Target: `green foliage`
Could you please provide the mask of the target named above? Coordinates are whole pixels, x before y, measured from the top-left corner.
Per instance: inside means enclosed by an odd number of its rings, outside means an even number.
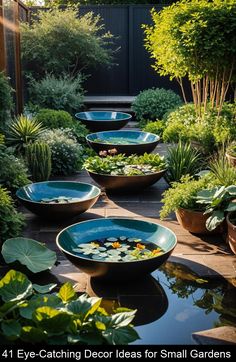
[[[228,104],[226,102],[222,110],[221,116],[218,116],[217,110],[208,108],[205,113],[203,113],[201,117],[196,116],[193,104],[187,104],[170,113],[167,119],[166,127],[163,133],[163,138],[164,142],[168,142],[177,143],[180,139],[184,142],[195,142],[199,143],[203,153],[209,153],[218,147],[230,140],[236,139],[236,130],[235,125],[236,109],[235,104]]]
[[[51,172],[52,167],[51,156],[51,150],[48,144],[47,144],[43,142],[35,142],[35,143],[27,145],[25,151],[25,153],[28,165],[30,171],[32,176],[32,180],[36,182],[45,181],[49,179]]]
[[[179,182],[182,176],[188,175],[193,176],[200,171],[202,164],[202,158],[200,153],[196,149],[192,148],[190,144],[185,144],[180,141],[177,146],[172,147],[168,148],[167,159],[168,168],[165,177],[168,183],[175,182]]]
[[[82,159],[82,149],[80,144],[78,144],[75,138],[70,129],[56,129],[50,130],[44,132],[41,137],[42,141],[49,145],[51,150],[52,160],[52,175],[70,175],[75,173],[81,169],[83,160]]]
[[[5,136],[4,135],[0,133],[0,148],[3,144],[4,145],[5,140]]]
[[[36,115],[36,119],[40,122],[46,127],[50,129],[61,128],[70,128],[73,132],[74,135],[79,143],[84,143],[86,142],[85,138],[88,133],[88,131],[86,127],[80,122],[72,118],[72,117],[68,112],[60,110],[46,109],[40,109]]]
[[[31,79],[29,86],[30,98],[33,104],[40,106],[42,108],[46,108],[58,110],[63,110],[73,114],[77,111],[80,111],[83,105],[84,89],[83,91],[82,85],[83,77],[79,73],[76,78],[73,78],[68,75],[55,76],[50,73],[40,80]]]
[[[58,344],[64,345],[71,344],[87,345],[100,344],[117,344],[122,345],[131,343],[140,338],[137,333],[130,324],[135,316],[136,310],[127,310],[123,312],[108,314],[101,306],[102,298],[90,298],[84,294],[78,297],[70,283],[66,283],[60,288],[59,293],[42,294],[38,291],[38,287],[31,283],[29,279],[23,274],[14,270],[10,270],[0,281],[0,296],[2,300],[0,304],[1,322],[1,328],[0,332],[1,338],[10,342],[14,341],[19,342],[31,343]],[[40,286],[43,290],[45,292],[44,286]],[[51,288],[50,284],[46,289]]]
[[[31,143],[37,140],[44,130],[44,128],[41,123],[34,119],[31,119],[25,116],[21,115],[11,123],[7,132],[7,137],[6,137],[8,145],[13,146],[17,152],[22,153],[23,152],[24,154],[24,150],[27,144]]]
[[[8,78],[5,76],[3,72],[0,72],[0,130],[5,130],[5,129],[10,118],[11,112],[13,108],[13,101],[12,94],[13,90],[10,85],[9,82]]]
[[[232,142],[227,148],[227,153],[231,156],[236,157],[236,142]]]
[[[228,186],[232,185],[236,183],[236,168],[229,164],[229,163],[222,152],[221,152],[209,162],[209,167],[212,173],[220,185]]]
[[[169,111],[174,109],[182,104],[181,98],[171,90],[167,90],[162,88],[158,88],[152,89],[145,90],[139,93],[139,94],[135,99],[132,105],[132,109],[135,113],[137,121],[145,121],[149,120],[154,121],[158,119],[162,119],[165,113]]]
[[[28,171],[25,164],[22,159],[15,157],[6,147],[2,146],[0,149],[0,185],[4,186],[13,193],[20,187],[24,186],[30,182],[28,178]]]
[[[149,121],[146,123],[141,127],[144,132],[147,132],[155,134],[161,137],[162,137],[164,131],[166,127],[166,122],[163,120],[159,120],[152,122],[153,121]]]
[[[204,214],[210,214],[209,218],[206,221],[206,228],[210,231],[214,230],[218,226],[225,220],[225,213],[227,212],[236,211],[236,203],[232,201],[236,198],[236,186],[232,185],[227,187],[223,186],[210,189],[206,189],[199,191],[196,198],[196,202],[202,205],[205,210]]]
[[[2,255],[6,263],[12,263],[16,261],[27,267],[30,271],[34,273],[38,273],[52,268],[56,261],[56,252],[52,251],[45,246],[41,243],[32,239],[19,237],[17,238],[12,238],[5,241],[2,247]]]
[[[197,0],[187,1],[183,0],[171,6],[165,8],[160,12],[152,10],[152,18],[155,25],[145,26],[146,42],[146,47],[155,61],[154,68],[162,75],[169,75],[171,79],[187,76],[191,80],[195,82],[208,74],[211,79],[220,74],[225,70],[230,72],[233,60],[236,55],[236,5],[234,0],[224,1],[215,0],[211,1],[203,0]]]
[[[17,212],[17,210],[15,209],[13,201],[8,191],[4,188],[0,187],[0,241],[2,242],[6,240],[8,238],[15,237],[19,236],[24,225],[24,218],[22,214]]]
[[[107,65],[111,63],[112,55],[112,51],[110,47],[112,40],[112,36],[110,32],[105,32],[100,16],[96,16],[91,12],[78,16],[78,12],[76,8],[61,9],[53,7],[48,11],[37,11],[37,17],[31,19],[31,23],[21,23],[21,45],[23,62],[25,69],[36,77],[44,75],[48,72],[56,74],[69,73],[74,76],[80,69],[87,67],[93,67],[99,64]]]
[[[164,157],[157,154],[145,154],[141,156],[132,155],[127,157],[121,154],[115,155],[114,156],[108,155],[104,158],[97,156],[93,156],[86,159],[84,164],[84,168],[89,171],[101,174],[114,175],[124,175],[129,176],[150,174],[156,172],[166,169],[166,165]]]
[[[206,175],[197,180],[193,179],[191,176],[187,175],[188,176],[183,176],[180,182],[173,182],[170,188],[164,192],[162,201],[164,204],[161,210],[160,214],[160,218],[163,219],[167,217],[170,213],[175,211],[181,208],[195,210],[203,210],[202,206],[196,202],[196,196],[199,191],[206,188],[215,186],[215,182],[214,178],[210,175]]]

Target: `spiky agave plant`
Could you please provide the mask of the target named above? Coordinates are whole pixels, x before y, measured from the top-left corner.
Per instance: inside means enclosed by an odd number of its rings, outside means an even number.
[[[42,123],[34,119],[31,119],[23,115],[22,115],[17,118],[10,124],[6,139],[8,144],[8,145],[13,146],[16,150],[16,151],[20,153],[24,153],[25,147],[26,145],[35,141],[42,133],[45,129],[42,124]]]
[[[186,144],[180,141],[176,146],[168,148],[167,159],[168,168],[165,177],[168,183],[175,182],[179,182],[182,176],[187,175],[193,176],[200,171],[202,163],[202,158],[200,153],[189,144]]]

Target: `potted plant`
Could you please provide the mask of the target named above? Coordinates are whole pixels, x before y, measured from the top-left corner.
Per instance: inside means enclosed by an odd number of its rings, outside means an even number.
[[[177,220],[182,227],[192,233],[201,234],[207,234],[211,232],[206,228],[206,220],[208,219],[209,215],[204,214],[205,210],[204,205],[198,203],[196,199],[198,192],[212,186],[213,189],[214,185],[214,180],[210,174],[208,173],[198,179],[195,179],[189,175],[182,177],[180,182],[173,182],[170,188],[164,192],[164,196],[162,200],[164,204],[161,210],[160,214],[160,218],[163,219],[167,217],[171,212],[175,212]],[[213,232],[217,232],[220,230],[216,230]]]
[[[235,142],[228,146],[228,147],[226,151],[226,154],[225,154],[228,161],[231,165],[236,167],[236,144]]]
[[[226,218],[228,229],[227,240],[231,249],[234,254],[236,254],[236,211],[228,213],[228,214]]]
[[[128,156],[128,157],[122,154],[116,154],[116,149],[108,151],[101,151],[100,156],[90,157],[84,162],[84,167],[92,178],[101,186],[108,190],[127,190],[138,191],[157,182],[164,174],[166,170],[166,163],[164,157],[157,154],[145,154],[141,156],[134,155]]]

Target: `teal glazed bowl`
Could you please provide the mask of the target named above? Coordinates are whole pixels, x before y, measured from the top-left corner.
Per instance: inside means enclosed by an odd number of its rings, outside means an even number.
[[[168,258],[177,244],[177,239],[175,234],[169,229],[159,224],[138,220],[119,218],[102,218],[78,223],[70,226],[61,231],[57,236],[56,241],[58,247],[71,262],[82,271],[88,274],[92,277],[110,280],[116,280],[139,279],[152,272],[162,265]],[[76,253],[74,249],[78,248],[80,244],[85,244],[95,240],[120,237],[122,234],[129,238],[139,238],[146,241],[154,243],[158,247],[162,248],[163,254],[147,259],[131,261],[104,261],[92,259],[88,256]]]
[[[94,205],[98,199],[101,192],[98,187],[86,183],[67,181],[48,181],[46,182],[40,182],[27,185],[17,190],[16,195],[20,202],[29,210],[33,213],[41,217],[49,219],[60,219],[73,217],[84,212]],[[55,199],[64,197],[68,199],[68,203],[58,203]],[[49,203],[43,200],[54,200]]]
[[[112,149],[116,149],[117,153],[121,153],[127,155],[135,154],[140,155],[144,154],[145,152],[150,153],[154,150],[160,139],[160,137],[154,134],[145,132],[139,131],[119,130],[121,131],[110,131],[100,132],[89,134],[86,138],[88,144],[98,153],[101,151],[108,151]]]
[[[75,117],[86,126],[89,130],[93,132],[111,130],[116,130],[120,129],[126,125],[132,117],[131,115],[126,113],[113,111],[90,111],[88,112],[80,112],[75,114]]]

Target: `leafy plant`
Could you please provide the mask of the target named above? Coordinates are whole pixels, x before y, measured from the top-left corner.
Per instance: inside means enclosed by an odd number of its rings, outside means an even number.
[[[68,112],[60,110],[48,109],[40,109],[36,115],[36,119],[40,122],[46,127],[50,129],[61,128],[70,128],[73,132],[76,138],[79,143],[84,143],[86,142],[85,138],[88,133],[88,131],[86,127],[80,122],[73,119],[72,117]]]
[[[38,11],[36,17],[31,19],[30,25],[25,22],[21,24],[21,45],[24,68],[31,72],[34,76],[41,76],[48,72],[49,73],[60,74],[68,72],[73,76],[82,69],[89,67],[90,68],[99,64],[106,65],[111,64],[112,56],[111,43],[113,37],[110,32],[105,32],[100,16],[95,16],[92,12],[88,12],[84,15],[78,15],[78,10],[72,7],[60,9],[53,6],[49,11]]]
[[[74,78],[67,75],[62,75],[58,77],[52,74],[48,74],[40,80],[31,79],[29,86],[30,100],[31,98],[32,103],[37,105],[42,108],[46,108],[58,110],[63,110],[68,112],[72,114],[81,110],[83,106],[84,95],[84,91],[82,85],[83,78],[81,74],[79,74]]]
[[[39,136],[43,133],[44,129],[41,123],[34,119],[31,119],[25,116],[21,115],[21,116],[13,121],[9,127],[9,129],[7,133],[7,143],[11,146],[12,146],[19,152],[24,152],[24,149],[26,145],[33,142],[38,139]]]
[[[132,105],[132,109],[135,113],[136,119],[139,121],[146,121],[148,120],[155,121],[158,119],[162,119],[165,113],[173,109],[174,109],[182,104],[181,98],[171,90],[167,90],[162,88],[158,88],[152,89],[145,90],[139,93],[139,94],[135,99]]]
[[[192,177],[188,175],[181,178],[180,182],[173,182],[170,188],[164,192],[162,200],[163,204],[164,204],[161,210],[160,214],[160,218],[163,219],[167,217],[171,212],[175,212],[180,208],[203,211],[204,207],[201,204],[197,203],[196,197],[199,191],[208,188],[213,188],[215,185],[215,181],[210,174],[207,174],[197,180],[193,179]]]
[[[213,174],[219,185],[229,186],[235,184],[236,180],[236,170],[227,160],[223,152],[221,152],[216,156],[210,160],[209,164],[209,168],[212,174]]]
[[[83,344],[87,345],[100,344],[128,344],[139,338],[137,333],[130,324],[135,316],[136,310],[118,310],[109,315],[101,306],[102,298],[90,298],[84,294],[78,297],[71,284],[69,282],[62,285],[58,293],[49,293],[54,286],[53,285],[43,286],[33,285],[24,274],[11,269],[0,281],[0,296],[3,302],[0,304],[1,318],[1,329],[0,334],[3,341],[14,342],[57,344],[65,345],[68,344]]]
[[[41,243],[32,239],[19,237],[17,238],[12,238],[5,241],[2,247],[2,255],[6,263],[12,263],[17,261],[28,268],[31,272],[36,273],[46,270],[51,269],[55,263],[57,258],[55,252],[49,249]]]
[[[231,156],[236,157],[236,142],[234,142],[230,144],[227,148],[227,153]]]
[[[17,212],[12,199],[7,189],[0,187],[0,242],[2,242],[9,238],[19,236],[20,233],[24,225],[24,221],[25,219],[23,215],[23,214]]]
[[[202,164],[202,158],[200,153],[196,149],[192,148],[190,144],[185,144],[180,141],[177,146],[171,147],[168,148],[167,159],[168,168],[165,177],[168,183],[175,182],[179,182],[184,175],[188,175],[193,176],[200,171]]]
[[[153,24],[144,26],[146,38],[146,47],[155,62],[154,67],[157,72],[161,75],[168,76],[172,79],[176,79],[180,84],[185,100],[184,87],[182,80],[183,77],[187,77],[191,82],[191,86],[196,114],[201,115],[202,109],[202,104],[205,112],[207,105],[207,101],[210,100],[212,108],[217,107],[220,114],[229,86],[235,82],[235,69],[234,61],[236,53],[236,9],[234,1],[222,1],[193,0],[189,1],[180,1],[173,5],[165,8],[160,12],[154,9],[152,11],[152,16]]]
[[[8,121],[10,120],[11,112],[13,108],[13,99],[12,95],[13,91],[9,83],[9,79],[5,76],[3,72],[0,72],[0,130],[4,131],[6,129]]]
[[[31,173],[33,181],[37,182],[44,181],[48,180],[50,176],[52,167],[51,156],[51,150],[48,144],[47,144],[43,142],[35,142],[35,143],[27,145],[26,148],[26,157],[29,169]]]
[[[4,186],[13,193],[20,187],[24,186],[30,182],[28,178],[28,171],[25,164],[22,159],[15,157],[9,149],[4,146],[0,147],[0,185]]]
[[[50,147],[51,151],[52,163],[52,175],[70,175],[75,173],[81,169],[83,161],[82,156],[82,150],[81,146],[77,142],[70,129],[56,129],[50,130],[44,132],[41,137],[42,141],[46,143]]]
[[[161,137],[162,137],[164,130],[166,127],[166,122],[163,120],[159,120],[152,122],[153,121],[149,121],[146,123],[141,127],[144,132],[147,132],[155,134]]]
[[[114,175],[124,175],[129,176],[150,174],[158,171],[165,170],[166,166],[164,157],[157,154],[145,154],[141,156],[132,155],[127,157],[121,154],[115,155],[114,156],[108,155],[104,158],[97,156],[93,156],[86,159],[84,163],[84,168],[89,171],[101,174]]]
[[[236,198],[236,186],[231,185],[227,187],[223,186],[212,189],[208,189],[200,190],[197,194],[196,198],[196,202],[203,206],[205,210],[204,214],[210,214],[209,218],[206,221],[206,227],[209,231],[213,230],[225,220],[225,212],[236,211],[236,202],[231,201]]]

